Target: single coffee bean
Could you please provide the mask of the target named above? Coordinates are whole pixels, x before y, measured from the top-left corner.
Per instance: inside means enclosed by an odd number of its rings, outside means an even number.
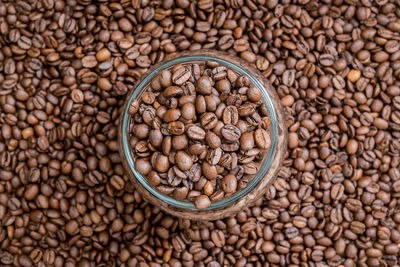
[[[186,133],[190,139],[191,138],[193,140],[203,140],[205,138],[206,134],[206,133],[203,129],[198,126],[194,125],[191,125],[187,127]]]
[[[173,193],[173,197],[178,200],[182,200],[186,199],[186,198],[188,194],[188,188],[186,187],[178,187],[176,188],[175,188]]]
[[[202,129],[208,130],[213,129],[217,124],[218,120],[215,114],[210,112],[207,112],[202,115],[200,119],[201,121],[201,126],[204,128]]]
[[[181,115],[181,114],[180,110],[176,109],[172,109],[168,110],[164,115],[163,118],[164,122],[170,122],[178,120]]]
[[[135,166],[136,170],[143,175],[147,175],[151,170],[151,167],[150,162],[144,159],[138,159],[137,161],[136,159]]]
[[[211,202],[207,195],[200,195],[195,199],[194,203],[197,209],[204,209],[210,206]]]
[[[222,189],[223,189],[226,194],[227,192],[227,194],[236,192],[237,186],[237,181],[236,177],[232,174],[227,174],[222,180]]]
[[[221,148],[217,147],[219,148],[213,149],[208,150],[206,157],[207,162],[212,165],[217,165],[219,162],[221,158],[222,154],[223,153]]]
[[[202,166],[202,172],[203,174],[206,178],[211,180],[216,179],[218,174],[215,165],[212,165],[207,162],[208,161],[203,161]]]
[[[221,129],[221,133],[224,138],[228,141],[230,142],[234,142],[240,139],[241,133],[239,129],[235,126],[231,125],[226,125]]]
[[[196,113],[194,104],[192,103],[187,103],[182,106],[181,113],[182,117],[188,120],[193,120],[195,117],[195,113]]]
[[[107,60],[111,57],[111,53],[110,52],[107,48],[104,48],[100,50],[96,53],[96,57],[97,61],[102,62]]]
[[[248,132],[243,134],[242,134],[240,138],[240,148],[245,151],[252,149],[254,146],[255,141],[254,140],[253,134],[252,132]]]
[[[213,132],[207,132],[205,139],[205,140],[207,144],[210,148],[215,149],[219,148],[221,145],[221,140],[219,136]]]
[[[181,85],[185,83],[189,79],[191,74],[189,70],[182,66],[175,66],[176,70],[172,72],[172,82],[177,85]]]
[[[190,169],[193,165],[193,161],[192,159],[186,152],[182,151],[178,151],[175,156],[175,161],[177,165],[182,171],[186,171]]]
[[[168,133],[174,135],[180,135],[184,133],[185,129],[184,123],[180,121],[175,121],[168,123],[167,126]]]
[[[263,129],[259,128],[254,133],[254,140],[257,146],[261,149],[267,149],[270,147],[271,143],[270,134],[269,136],[268,132]]]
[[[238,112],[237,108],[234,106],[228,106],[224,109],[223,116],[223,122],[226,124],[236,125],[237,124],[239,119]]]

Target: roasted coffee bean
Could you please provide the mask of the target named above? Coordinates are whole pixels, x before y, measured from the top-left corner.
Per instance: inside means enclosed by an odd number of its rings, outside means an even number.
[[[213,165],[217,165],[219,162],[221,158],[222,154],[223,153],[221,148],[217,147],[219,148],[213,149],[208,150],[206,157],[206,161],[207,160],[209,164]]]
[[[207,197],[209,196],[203,195],[199,195],[194,201],[196,208],[200,209],[204,209],[210,206],[211,202],[209,198]]]
[[[183,134],[185,130],[185,126],[183,122],[179,121],[174,121],[167,124],[167,130],[169,134],[174,135],[179,135]]]
[[[257,129],[254,133],[254,140],[257,146],[261,149],[267,149],[270,147],[271,143],[270,134],[269,136],[268,132],[263,129],[259,128],[261,129]]]
[[[190,169],[193,165],[193,161],[192,159],[186,152],[182,151],[178,151],[175,156],[175,161],[177,165],[182,171],[186,171]]]
[[[190,139],[191,138],[193,140],[202,140],[206,137],[206,133],[203,129],[198,126],[194,125],[189,125],[187,128],[186,133]]]
[[[230,194],[228,193],[233,193],[236,191],[237,187],[237,181],[236,177],[232,174],[227,174],[222,180],[222,189],[223,189],[225,193]]]
[[[173,83],[177,85],[181,85],[185,83],[189,79],[191,74],[189,70],[185,67],[181,65],[182,66],[177,66],[173,67],[176,69],[172,72],[172,76],[171,78]]]
[[[223,122],[226,124],[230,124],[235,125],[237,124],[239,119],[238,112],[237,108],[234,106],[228,106],[224,109],[223,114]]]
[[[241,134],[240,130],[236,127],[232,125],[224,125],[221,130],[221,134],[224,138],[225,139],[230,142],[234,142],[240,139]]]
[[[218,120],[215,114],[210,112],[207,112],[202,115],[200,119],[201,119],[201,125],[203,129],[208,130],[213,129],[217,124]]]
[[[206,143],[210,148],[215,149],[219,148],[221,145],[221,140],[219,136],[213,132],[207,132],[205,139]]]

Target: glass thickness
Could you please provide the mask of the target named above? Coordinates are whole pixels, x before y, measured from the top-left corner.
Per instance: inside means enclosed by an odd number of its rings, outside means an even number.
[[[265,89],[263,84],[247,69],[240,65],[219,57],[210,55],[206,52],[197,52],[197,54],[189,55],[183,55],[166,61],[152,69],[137,85],[129,98],[124,108],[121,123],[121,139],[120,139],[122,151],[129,167],[135,177],[146,190],[150,192],[153,196],[171,206],[186,210],[195,211],[208,211],[228,207],[245,196],[255,188],[266,175],[276,154],[278,142],[278,128],[277,115],[272,101],[268,93]],[[178,64],[197,63],[205,61],[213,61],[218,63],[235,71],[241,75],[245,75],[249,77],[251,82],[262,92],[262,100],[265,104],[267,108],[270,121],[270,127],[271,145],[262,163],[259,171],[246,187],[227,198],[212,203],[208,208],[200,210],[196,208],[194,204],[189,202],[181,201],[175,199],[159,192],[146,181],[148,180],[135,169],[135,164],[133,159],[132,150],[129,145],[129,138],[128,129],[131,117],[128,113],[129,105],[142,94],[154,77],[164,69],[168,69]]]

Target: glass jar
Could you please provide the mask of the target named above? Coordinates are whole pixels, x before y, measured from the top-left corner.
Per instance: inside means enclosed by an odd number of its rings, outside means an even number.
[[[279,171],[287,149],[287,130],[284,113],[280,100],[275,91],[264,76],[250,64],[239,58],[223,52],[211,50],[200,50],[180,53],[174,55],[153,66],[137,83],[136,87],[128,94],[126,102],[122,110],[119,132],[119,150],[123,165],[129,178],[142,197],[154,205],[159,207],[164,211],[172,215],[187,219],[198,220],[214,220],[233,215],[253,203],[265,193],[274,181]],[[207,209],[197,209],[194,204],[186,201],[180,201],[159,192],[147,182],[147,179],[134,169],[134,165],[133,152],[129,144],[129,127],[131,116],[128,112],[130,105],[135,99],[139,99],[141,95],[147,88],[153,78],[164,69],[169,69],[177,64],[200,63],[206,61],[215,61],[241,75],[247,75],[252,83],[262,92],[262,100],[265,104],[267,108],[270,121],[270,129],[271,145],[260,167],[259,171],[246,187],[230,196],[219,201],[213,202]]]

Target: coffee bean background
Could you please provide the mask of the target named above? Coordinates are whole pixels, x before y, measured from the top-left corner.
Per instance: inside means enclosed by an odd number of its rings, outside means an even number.
[[[94,4],[86,0],[31,0],[0,3],[0,265],[6,266],[329,266],[399,266],[400,234],[400,49],[400,4],[393,0],[296,0],[228,0],[98,1]],[[124,96],[148,67],[174,52],[202,48],[225,50],[254,64],[275,87],[287,112],[289,151],[279,177],[265,197],[233,218],[203,223],[178,220],[145,203],[124,174],[117,150],[117,123]]]

